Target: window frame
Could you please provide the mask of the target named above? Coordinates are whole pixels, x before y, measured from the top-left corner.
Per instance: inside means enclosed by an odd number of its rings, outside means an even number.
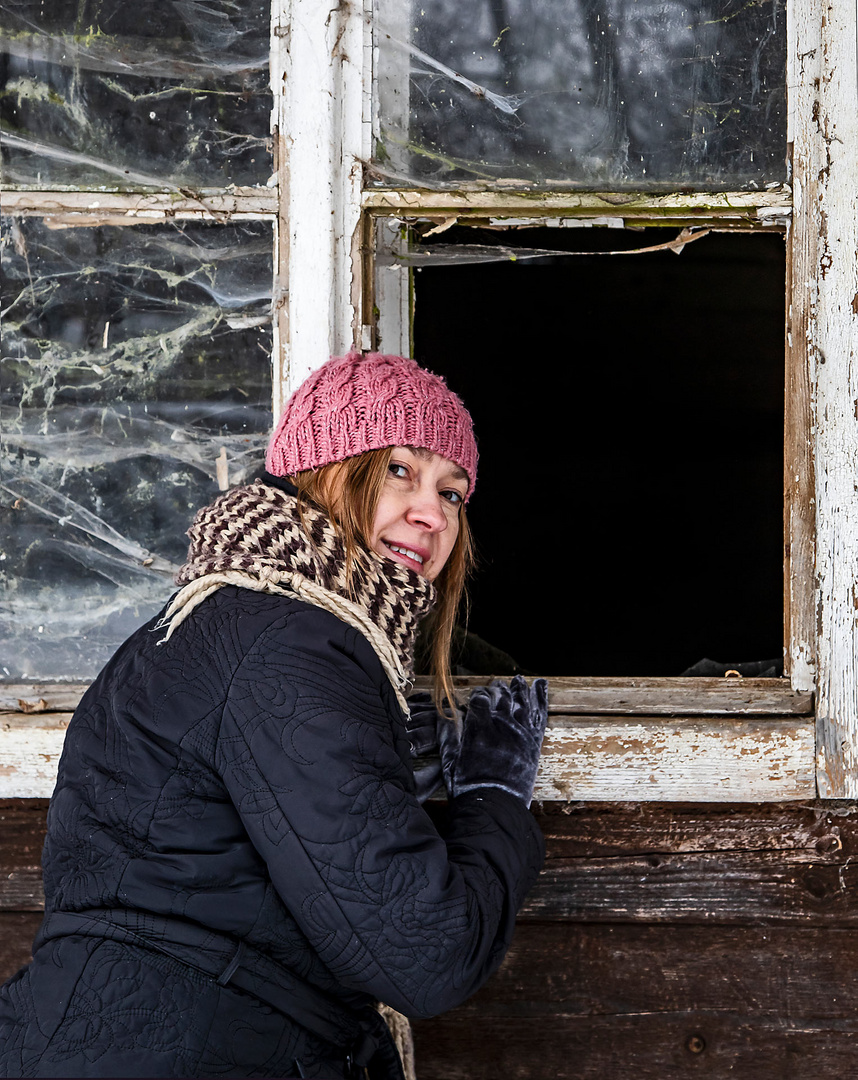
[[[395,232],[409,220],[468,223],[566,217],[623,219],[626,224],[785,231],[787,251],[785,294],[784,619],[787,680],[744,680],[739,704],[735,688],[719,680],[695,680],[698,692],[710,695],[707,707],[689,705],[681,680],[553,680],[552,717],[538,796],[544,798],[710,801],[762,801],[858,797],[858,590],[851,567],[858,565],[858,493],[852,479],[858,469],[858,277],[858,227],[851,181],[858,156],[856,53],[858,6],[850,0],[787,0],[790,186],[763,192],[672,194],[464,191],[365,188],[362,180],[372,147],[374,50],[371,0],[335,7],[320,0],[272,0],[271,44],[272,126],[276,185],[265,188],[124,194],[101,191],[9,191],[3,197],[8,215],[38,215],[66,225],[248,217],[275,221],[274,342],[274,415],[278,415],[289,393],[328,356],[354,348],[409,352],[413,291],[408,269],[377,275],[373,258],[379,228]],[[6,686],[1,704],[1,795],[48,794],[74,687]],[[592,708],[593,692],[603,692],[603,708]]]

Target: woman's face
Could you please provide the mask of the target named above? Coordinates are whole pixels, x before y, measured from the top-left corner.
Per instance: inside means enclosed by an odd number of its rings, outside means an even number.
[[[424,449],[408,447],[393,447],[387,475],[377,507],[370,540],[371,549],[383,557],[392,559],[414,570],[431,581],[437,577],[452,552],[459,530],[459,512],[468,490],[468,477],[462,468],[444,457]]]

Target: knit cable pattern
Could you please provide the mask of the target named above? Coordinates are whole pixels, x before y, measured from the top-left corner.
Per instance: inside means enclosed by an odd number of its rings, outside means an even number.
[[[266,468],[274,475],[285,476],[345,459],[367,451],[394,446],[412,446],[428,449],[460,465],[470,478],[466,500],[472,494],[476,478],[478,455],[471,417],[460,399],[446,385],[443,379],[407,358],[392,355],[351,353],[344,357],[335,357],[311,374],[290,398],[271,439],[266,456]]]
[[[305,503],[303,507],[303,522],[296,497],[259,482],[227,492],[198,513],[188,533],[191,541],[187,560],[174,579],[182,587],[170,603],[159,626],[167,628],[166,641],[201,601],[228,583],[256,591],[296,596],[330,612],[362,633],[374,648],[407,714],[403,692],[412,673],[414,643],[419,622],[433,607],[437,593],[430,582],[407,567],[365,549],[359,551],[349,590],[344,545],[326,514]]]

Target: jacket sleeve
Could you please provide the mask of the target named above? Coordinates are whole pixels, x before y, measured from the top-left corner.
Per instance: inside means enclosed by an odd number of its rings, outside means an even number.
[[[316,952],[344,988],[366,992],[411,1017],[426,1017],[450,1009],[471,995],[498,966],[511,940],[515,914],[542,866],[543,838],[529,810],[517,799],[498,789],[481,789],[455,799],[439,832],[416,799],[410,767],[396,741],[404,736],[404,724],[377,659],[363,637],[330,614],[302,606],[263,633],[237,669],[226,700],[218,744],[219,769],[253,843],[266,864],[275,888]]]

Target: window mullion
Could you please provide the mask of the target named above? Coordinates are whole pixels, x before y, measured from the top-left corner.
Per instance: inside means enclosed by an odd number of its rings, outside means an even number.
[[[275,415],[290,391],[331,355],[362,343],[360,252],[361,243],[360,200],[364,146],[364,67],[369,54],[365,48],[366,23],[362,6],[333,7],[319,0],[285,0],[275,20],[274,37],[286,45],[275,50],[274,63],[277,156],[280,178],[279,246],[280,274],[279,354],[276,364]]]

